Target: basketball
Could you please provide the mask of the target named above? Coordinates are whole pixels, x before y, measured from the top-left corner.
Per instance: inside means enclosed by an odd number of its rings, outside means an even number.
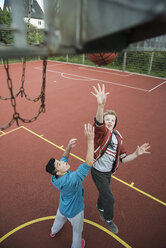
[[[117,56],[117,53],[91,53],[93,54],[88,54],[88,57],[91,61],[97,65],[107,65],[113,62]]]

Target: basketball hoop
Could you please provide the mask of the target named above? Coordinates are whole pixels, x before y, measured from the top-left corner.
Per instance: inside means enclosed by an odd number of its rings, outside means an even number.
[[[42,81],[41,92],[39,96],[37,98],[33,99],[28,96],[25,92],[24,86],[25,76],[25,68],[26,64],[24,59],[23,65],[22,78],[22,83],[20,89],[18,93],[14,95],[13,90],[13,85],[11,77],[10,77],[8,60],[3,59],[4,67],[6,72],[7,78],[7,85],[10,93],[10,97],[8,97],[0,96],[0,99],[3,100],[9,100],[11,101],[11,105],[13,109],[13,115],[11,121],[5,125],[1,127],[0,128],[1,132],[2,131],[8,128],[16,121],[17,126],[19,126],[19,120],[25,123],[30,123],[36,120],[43,111],[44,114],[45,110],[45,97],[46,77],[46,72],[47,62],[47,58],[44,58],[43,61],[43,76]],[[41,100],[41,105],[40,103],[39,109],[36,115],[30,119],[25,119],[21,117],[16,108],[16,99],[20,94],[22,98],[24,95],[26,99],[33,102],[37,102],[37,101]]]
[[[25,123],[29,123],[34,121],[38,118],[40,114],[45,112],[45,95],[46,79],[46,75],[47,59],[45,56],[43,59],[43,69],[42,82],[41,91],[38,97],[37,97],[33,99],[28,96],[25,91],[25,85],[24,87],[25,80],[26,60],[25,56],[23,59],[22,71],[21,84],[20,90],[14,95],[13,90],[13,85],[9,70],[9,67],[8,58],[4,58],[3,60],[4,68],[6,72],[7,78],[7,85],[10,93],[10,97],[8,97],[0,96],[1,101],[2,100],[9,100],[11,101],[11,105],[13,109],[13,114],[12,118],[8,123],[1,127],[0,128],[1,132],[2,131],[8,128],[16,121],[17,126],[19,126],[19,121],[21,121]],[[26,119],[21,117],[19,113],[17,112],[16,103],[16,98],[20,95],[22,98],[23,96],[28,100],[34,102],[41,101],[41,103],[39,107],[39,109],[36,115],[30,119]],[[33,0],[32,0],[30,1],[29,2],[28,20],[27,29],[27,36],[29,35],[30,29],[30,24],[32,12],[33,4]]]

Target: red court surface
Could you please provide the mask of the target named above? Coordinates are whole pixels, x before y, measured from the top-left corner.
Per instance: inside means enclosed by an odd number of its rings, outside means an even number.
[[[118,235],[112,234],[100,218],[96,209],[97,191],[89,173],[83,184],[85,191],[85,215],[83,236],[86,241],[86,248],[96,247],[105,248],[119,248],[123,247],[142,248],[166,248],[165,234],[166,224],[165,174],[166,170],[165,164],[166,158],[165,148],[166,142],[166,119],[165,115],[166,103],[165,99],[166,93],[166,79],[156,78],[110,70],[97,67],[92,67],[48,61],[46,81],[46,113],[40,115],[36,121],[29,124],[20,122],[20,127],[17,127],[15,122],[9,129],[0,132],[0,160],[1,164],[0,183],[1,190],[0,195],[0,247],[7,248],[37,247],[42,248],[48,247],[67,248],[71,247],[72,229],[68,222],[53,240],[49,236],[50,229],[58,206],[59,193],[50,183],[51,176],[45,172],[45,166],[50,157],[60,158],[70,138],[77,138],[77,146],[73,149],[69,161],[73,172],[85,158],[86,148],[86,140],[83,133],[84,123],[92,122],[96,113],[97,105],[95,97],[91,95],[92,87],[98,83],[105,83],[106,91],[110,92],[105,109],[115,109],[119,118],[117,127],[124,139],[124,144],[129,154],[134,152],[137,146],[147,142],[151,145],[151,154],[142,156],[126,165],[120,164],[116,173],[112,178],[111,186],[115,199],[115,215],[114,220],[119,229]],[[25,91],[32,98],[37,97],[40,93],[42,77],[42,61],[27,62],[25,78]],[[16,100],[16,107],[21,117],[28,119],[36,115],[40,104],[30,102],[19,96]],[[10,101],[0,100],[0,108],[1,114],[0,127],[11,121],[13,111]],[[10,72],[13,83],[13,89],[16,94],[21,86],[21,77],[22,63],[10,65]],[[9,91],[6,85],[6,76],[2,65],[0,68],[1,81],[0,88],[0,95],[9,97]]]

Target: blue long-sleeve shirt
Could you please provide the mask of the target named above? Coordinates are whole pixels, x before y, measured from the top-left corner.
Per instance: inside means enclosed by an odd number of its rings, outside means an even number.
[[[61,214],[69,218],[72,218],[82,211],[84,208],[84,190],[82,186],[82,183],[87,175],[91,167],[87,165],[83,162],[77,169],[77,170],[73,172],[69,171],[64,175],[58,178],[57,180],[55,176],[52,176],[51,181],[55,188],[56,187],[59,191],[60,189],[59,208],[59,212],[60,210]],[[61,161],[68,162],[68,158],[66,157],[62,157]]]

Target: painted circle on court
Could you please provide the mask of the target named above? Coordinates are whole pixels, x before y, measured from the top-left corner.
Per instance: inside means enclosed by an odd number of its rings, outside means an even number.
[[[48,217],[44,217],[36,219],[33,220],[25,223],[12,230],[6,234],[2,237],[0,239],[0,243],[1,243],[10,236],[16,232],[24,228],[25,227],[32,225],[32,224],[47,220],[51,219],[55,219],[56,216],[46,216]],[[107,229],[100,225],[92,221],[85,219],[84,218],[84,222],[93,226],[94,226],[99,229],[103,231],[111,236],[124,246],[127,248],[131,248],[131,246],[130,246],[125,242],[117,236]]]

